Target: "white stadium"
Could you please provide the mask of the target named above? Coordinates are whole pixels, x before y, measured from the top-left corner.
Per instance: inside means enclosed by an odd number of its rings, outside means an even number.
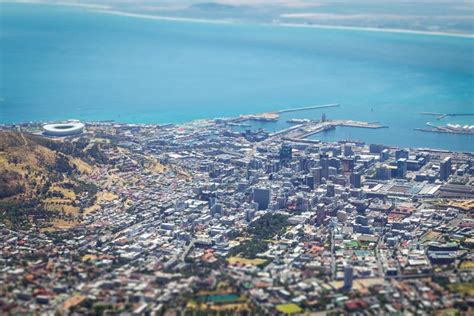
[[[66,123],[50,124],[48,124],[44,125],[43,128],[44,134],[52,136],[65,136],[76,135],[82,133],[84,129],[85,125],[82,123],[78,121],[74,120],[75,121],[71,120]]]

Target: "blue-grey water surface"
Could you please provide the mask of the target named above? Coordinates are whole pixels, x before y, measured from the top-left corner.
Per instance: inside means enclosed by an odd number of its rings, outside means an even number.
[[[1,69],[0,92],[0,124],[26,121],[75,119],[88,120],[112,120],[137,123],[154,123],[183,122],[195,119],[234,116],[241,114],[327,103],[341,103],[339,108],[292,113],[283,117],[318,118],[324,111],[329,118],[379,121],[390,128],[381,130],[342,128],[313,137],[324,140],[352,139],[392,145],[426,147],[474,152],[474,136],[417,132],[414,128],[425,127],[426,122],[474,124],[474,117],[451,117],[440,121],[418,114],[423,111],[446,113],[474,113],[474,39],[458,37],[260,25],[199,23],[156,20],[106,14],[82,9],[56,6],[1,3],[0,47]],[[283,119],[279,124],[267,124],[270,130],[286,126]]]

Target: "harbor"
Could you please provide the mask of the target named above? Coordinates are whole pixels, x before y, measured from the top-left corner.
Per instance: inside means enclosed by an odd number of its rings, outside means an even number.
[[[309,141],[307,138],[313,135],[340,127],[346,127],[370,129],[375,129],[388,128],[388,126],[383,125],[378,122],[370,122],[362,121],[337,119],[333,120],[327,119],[326,114],[323,112],[320,119],[297,118],[292,118],[285,121],[292,125],[269,133],[266,128],[260,129],[256,132],[251,132],[249,128],[244,134],[247,138],[253,141],[261,141],[268,138],[270,140],[279,140],[284,139],[294,141]],[[253,114],[243,114],[236,118],[226,119],[225,124],[229,126],[240,127],[250,127],[250,121],[263,122],[278,122],[280,119],[280,114],[292,112],[297,112],[318,109],[338,107],[341,105],[336,103],[330,104],[302,107],[286,109],[269,112]]]
[[[254,114],[243,114],[231,121],[233,123],[241,123],[245,121],[250,121],[271,122],[275,122],[279,120],[281,114],[293,112],[298,112],[312,110],[327,108],[339,107],[341,105],[337,103],[332,104],[318,105],[293,108],[284,109],[271,112],[267,112]]]
[[[387,128],[387,126],[382,125],[377,122],[368,122],[348,120],[324,120],[320,121],[311,121],[301,124],[270,134],[270,137],[273,138],[283,137],[291,139],[305,139],[313,135],[339,127],[350,127],[359,128],[376,129]]]

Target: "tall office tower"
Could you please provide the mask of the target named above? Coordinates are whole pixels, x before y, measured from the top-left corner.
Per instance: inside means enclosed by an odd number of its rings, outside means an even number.
[[[325,154],[320,156],[320,164],[322,171],[321,176],[326,179],[328,178],[328,177],[329,159],[327,155]]]
[[[284,143],[283,143],[280,149],[279,158],[280,158],[280,162],[284,162],[291,161],[292,157],[292,146],[288,144]]]
[[[270,202],[271,191],[270,189],[262,188],[254,188],[253,191],[253,201],[258,203],[258,208],[259,210],[263,210],[267,209]]]
[[[316,167],[311,169],[311,174],[313,175],[314,179],[314,185],[320,185],[322,182],[322,168],[320,167]]]
[[[391,174],[390,169],[385,165],[380,166],[376,167],[376,178],[379,180],[387,180],[391,179]]]
[[[452,172],[452,159],[451,157],[447,157],[442,161],[440,163],[440,169],[439,174],[440,174],[439,178],[444,181],[448,179]]]
[[[351,289],[353,284],[353,267],[350,265],[346,265],[344,268],[344,288],[347,289]]]
[[[322,203],[321,203],[317,205],[317,209],[316,220],[318,225],[322,225],[326,216],[326,206]]]
[[[406,176],[405,175],[407,170],[407,159],[405,158],[401,158],[397,160],[397,176],[398,178],[402,178]]]
[[[409,153],[408,151],[404,149],[400,149],[400,150],[395,151],[395,160],[397,160],[397,161],[402,158],[408,159],[409,157]]]
[[[387,149],[383,149],[380,154],[380,157],[381,161],[385,161],[389,159],[389,150]]]
[[[352,158],[346,157],[348,158],[343,158],[341,159],[342,169],[343,172],[349,172],[353,171],[355,164],[355,160],[352,156]]]
[[[353,154],[352,146],[345,144],[344,147],[344,156],[349,157],[347,156],[352,156]]]
[[[351,173],[350,178],[350,184],[355,188],[360,188],[361,186],[361,174],[357,172],[353,172],[355,173]]]
[[[337,168],[333,167],[329,167],[328,170],[328,177],[335,176],[337,175]]]
[[[222,215],[223,213],[223,204],[217,203],[215,203],[211,208],[210,210],[211,214],[211,215],[220,214]]]
[[[330,149],[332,153],[332,156],[335,157],[340,156],[342,153],[341,147],[339,146],[335,146]]]
[[[330,197],[334,197],[335,195],[335,188],[334,184],[328,184],[327,187],[327,191],[326,196]]]
[[[384,146],[380,144],[370,144],[369,147],[370,153],[381,153],[384,148]]]
[[[315,177],[311,175],[307,175],[306,177],[305,175],[305,184],[312,190],[314,189]]]

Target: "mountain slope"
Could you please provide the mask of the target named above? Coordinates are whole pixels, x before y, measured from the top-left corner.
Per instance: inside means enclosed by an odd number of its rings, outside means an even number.
[[[28,226],[32,223],[48,222],[56,218],[72,221],[80,212],[94,202],[97,192],[97,187],[86,180],[87,175],[93,173],[96,169],[97,160],[93,156],[90,151],[85,149],[88,145],[88,141],[69,142],[58,140],[53,140],[39,136],[10,131],[0,131],[0,220],[10,226]],[[96,147],[95,152],[99,152]]]

